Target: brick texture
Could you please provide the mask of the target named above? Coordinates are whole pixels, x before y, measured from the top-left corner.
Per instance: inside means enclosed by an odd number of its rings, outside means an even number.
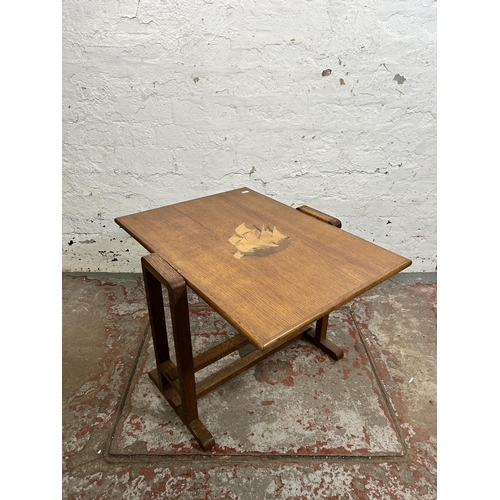
[[[306,204],[340,218],[346,230],[414,260],[408,271],[436,271],[436,3],[429,0],[383,1],[311,0],[258,2],[254,0],[193,0],[186,2],[167,0],[76,1],[63,0],[63,270],[69,271],[139,272],[139,256],[147,253],[112,222],[115,217],[230,189],[246,186],[293,206]]]

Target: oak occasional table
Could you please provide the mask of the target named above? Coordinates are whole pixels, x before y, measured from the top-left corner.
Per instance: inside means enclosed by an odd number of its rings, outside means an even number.
[[[248,188],[234,190],[117,218],[115,222],[151,253],[141,259],[157,367],[148,374],[204,450],[209,450],[216,442],[199,418],[197,400],[219,386],[302,336],[336,360],[343,356],[342,349],[326,338],[329,313],[352,299],[411,265],[411,261],[342,230],[340,220],[305,206],[294,209]],[[239,333],[228,340],[204,352],[193,355],[187,296],[188,286],[235,328]],[[250,343],[256,348],[220,371],[196,383],[195,373]],[[162,284],[168,291],[176,364],[170,358],[162,290]]]

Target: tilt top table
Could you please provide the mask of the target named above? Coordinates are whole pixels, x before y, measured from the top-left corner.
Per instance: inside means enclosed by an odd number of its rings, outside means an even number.
[[[342,349],[326,338],[328,313],[411,265],[411,261],[342,230],[339,220],[308,207],[292,208],[247,188],[242,188],[117,218],[116,222],[152,254],[141,258],[157,366],[149,375],[205,451],[215,444],[212,436],[198,418],[197,399],[294,341],[302,335],[337,361],[344,355]],[[200,354],[193,356],[187,298],[187,285],[238,331],[238,335]],[[255,350],[196,384],[194,373],[250,343],[254,345]],[[168,291],[177,366],[170,358],[163,304],[162,284]]]

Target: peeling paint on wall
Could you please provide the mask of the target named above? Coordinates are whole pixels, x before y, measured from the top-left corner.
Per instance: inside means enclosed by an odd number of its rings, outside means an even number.
[[[403,84],[406,80],[407,79],[403,76],[398,74],[396,74],[393,79],[395,82],[396,80],[398,84]]]

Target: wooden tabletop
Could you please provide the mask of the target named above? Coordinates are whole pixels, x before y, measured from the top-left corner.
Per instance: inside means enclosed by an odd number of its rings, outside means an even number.
[[[279,202],[246,188],[235,190],[117,218],[116,222],[150,252],[159,254],[184,278],[188,285],[204,299],[230,323],[260,349],[266,349],[303,327],[411,265],[411,261],[340,229],[326,224]]]

